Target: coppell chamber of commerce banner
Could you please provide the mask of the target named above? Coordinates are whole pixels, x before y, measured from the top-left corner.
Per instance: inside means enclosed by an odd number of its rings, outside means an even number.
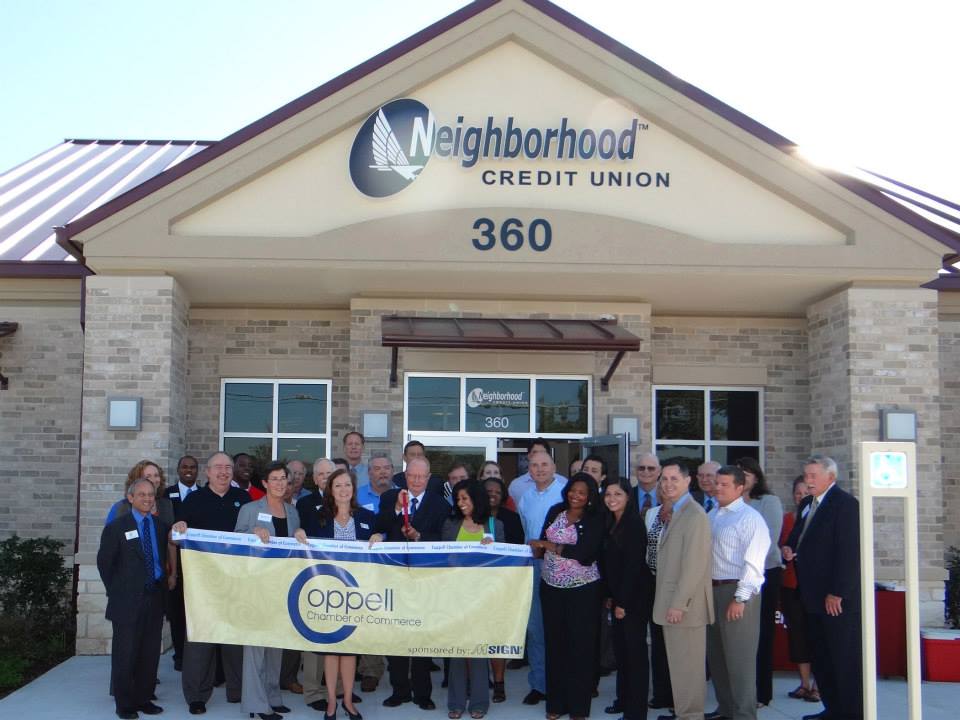
[[[532,562],[528,546],[450,542],[380,543],[370,548],[366,542],[310,540],[308,546],[287,538],[274,538],[266,545],[252,535],[191,530],[180,536],[189,639],[194,641],[276,647],[322,652],[435,657],[522,657],[531,598]]]

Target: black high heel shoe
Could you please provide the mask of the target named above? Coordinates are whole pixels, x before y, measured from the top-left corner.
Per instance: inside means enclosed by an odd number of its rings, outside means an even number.
[[[324,716],[325,720],[334,720],[337,715],[337,706],[334,702],[334,709],[332,714],[327,714],[326,710],[324,710]]]
[[[362,716],[359,711],[355,713],[351,713],[344,705],[343,708],[347,715],[350,720],[363,720]]]

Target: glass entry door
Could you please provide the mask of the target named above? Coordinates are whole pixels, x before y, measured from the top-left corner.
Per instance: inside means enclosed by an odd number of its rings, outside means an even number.
[[[581,452],[581,460],[592,454],[598,455],[606,461],[608,470],[608,478],[616,474],[623,477],[631,478],[630,469],[629,439],[626,433],[620,434],[589,437],[580,440]]]
[[[431,473],[445,479],[448,471],[454,464],[459,463],[466,465],[471,475],[475,477],[483,464],[488,460],[497,461],[497,438],[456,435],[434,435],[410,433],[408,439],[422,442],[431,467]]]

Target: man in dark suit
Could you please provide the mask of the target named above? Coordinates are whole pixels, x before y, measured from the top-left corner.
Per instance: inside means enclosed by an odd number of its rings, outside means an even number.
[[[422,442],[415,440],[411,440],[404,445],[403,454],[403,461],[405,465],[409,465],[412,460],[416,458],[426,459],[425,448]],[[427,486],[428,490],[442,495],[443,491],[444,480],[439,476],[431,474]],[[401,489],[407,489],[406,471],[401,471],[394,474],[392,480],[394,485]]]
[[[173,656],[174,668],[178,671],[182,670],[183,651],[186,634],[186,625],[182,578],[178,576],[176,583],[171,591],[168,599],[167,614],[171,629],[171,637],[174,651]],[[171,502],[176,520],[182,520],[182,504],[193,491],[197,490],[198,462],[196,458],[187,454],[178,460],[177,471],[178,481],[165,489],[164,494]],[[177,567],[179,573],[179,548]]]
[[[165,555],[169,528],[160,520],[151,516],[157,493],[149,480],[140,479],[128,487],[127,498],[131,505],[131,512],[119,516],[104,528],[97,557],[98,570],[105,587],[108,599],[105,616],[113,625],[111,665],[111,678],[117,716],[124,719],[138,719],[138,711],[150,715],[162,713],[162,708],[151,702],[158,669],[167,577],[162,559]]]
[[[442,496],[427,489],[430,473],[429,462],[424,458],[414,458],[407,463],[406,472],[407,489],[391,489],[382,495],[376,525],[376,534],[371,537],[371,544],[382,541],[401,542],[436,541],[440,539],[441,526],[450,513],[450,507]],[[423,710],[436,709],[431,697],[432,685],[430,677],[431,659],[426,657],[409,657],[389,656],[387,660],[389,676],[393,692],[382,704],[388,707],[396,707],[412,699]],[[410,524],[404,522],[404,505],[406,505]]]
[[[795,562],[799,592],[806,612],[809,636],[813,652],[813,670],[825,709],[821,713],[805,716],[805,720],[862,720],[862,683],[859,504],[855,498],[836,485],[837,467],[836,462],[827,456],[814,455],[805,462],[804,476],[811,493],[800,505],[796,524],[783,550],[784,560]]]

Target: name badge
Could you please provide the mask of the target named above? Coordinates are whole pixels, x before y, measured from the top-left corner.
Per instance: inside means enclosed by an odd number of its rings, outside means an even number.
[[[267,522],[272,522],[272,515],[268,513],[258,513],[258,521]]]
[[[361,522],[359,526],[363,529],[369,529],[369,525],[365,523]]]
[[[128,540],[139,539],[139,534],[137,530],[130,530],[125,533],[125,538]]]
[[[180,498],[180,496],[179,492],[173,492],[175,493],[171,493],[167,496],[170,498]]]

